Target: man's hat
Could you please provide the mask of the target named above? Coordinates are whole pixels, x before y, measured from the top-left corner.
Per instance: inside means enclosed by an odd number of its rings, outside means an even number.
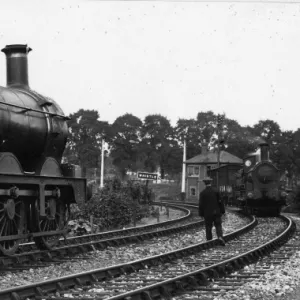
[[[205,177],[203,180],[204,183],[206,184],[210,184],[212,182],[212,178],[208,177]]]

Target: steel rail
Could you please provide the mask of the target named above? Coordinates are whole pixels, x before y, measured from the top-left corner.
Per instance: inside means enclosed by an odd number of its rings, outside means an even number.
[[[198,287],[207,285],[208,279],[215,278],[219,278],[229,274],[236,270],[240,269],[245,266],[256,261],[261,257],[268,254],[286,242],[295,230],[295,224],[289,217],[281,216],[288,224],[286,229],[276,237],[260,246],[237,256],[198,270],[151,285],[115,296],[105,299],[108,300],[118,300],[122,299],[131,300],[138,300],[145,299],[149,300],[156,299],[162,295],[167,296],[180,291],[181,292],[192,287]]]
[[[14,265],[14,267],[16,263],[22,263],[30,261],[47,260],[51,259],[55,257],[61,258],[67,255],[71,255],[82,254],[91,251],[99,250],[103,250],[108,247],[119,246],[127,244],[136,242],[140,242],[150,238],[168,235],[195,228],[199,227],[204,225],[204,221],[199,221],[188,224],[186,224],[180,227],[176,227],[158,230],[157,231],[142,233],[138,235],[133,235],[110,238],[96,241],[92,241],[79,244],[69,245],[65,246],[55,249],[44,251],[35,251],[28,253],[18,254],[11,257],[5,257],[0,260],[1,264],[6,267],[10,265]]]
[[[61,290],[99,281],[105,280],[125,274],[133,272],[140,269],[148,268],[148,266],[157,265],[157,264],[166,262],[199,252],[200,250],[204,250],[220,244],[217,239],[213,239],[213,240],[186,247],[179,250],[169,252],[164,254],[146,258],[141,260],[134,261],[124,264],[117,265],[110,267],[88,271],[55,279],[49,280],[28,285],[11,288],[0,291],[0,300],[18,300],[37,295],[42,296],[48,293],[52,293]],[[228,241],[248,231],[258,224],[255,217],[251,216],[251,223],[248,224],[239,229],[224,236],[224,240]]]
[[[110,238],[114,236],[125,235],[129,233],[138,233],[144,230],[153,229],[159,228],[163,226],[172,225],[187,220],[192,217],[191,211],[183,207],[178,206],[174,205],[167,205],[170,208],[180,210],[186,213],[186,215],[172,220],[168,220],[163,222],[135,227],[132,227],[124,229],[115,230],[107,231],[99,233],[89,234],[81,236],[69,237],[66,239],[62,238],[60,241],[60,246],[80,243],[85,242],[89,242],[94,241],[99,239]],[[35,246],[35,242],[30,242],[26,243],[20,244],[20,252],[28,251],[32,251]],[[160,206],[160,203],[154,202],[154,205]],[[162,205],[166,206],[166,204]]]
[[[183,211],[187,212],[186,216],[176,219],[155,224],[138,227],[139,229],[133,227],[126,230],[114,231],[108,232],[107,238],[103,238],[107,235],[103,234],[88,235],[81,239],[77,238],[72,240],[73,244],[69,242],[66,244],[51,250],[40,251],[40,250],[31,251],[27,253],[22,253],[11,256],[6,256],[0,257],[0,270],[8,266],[33,261],[44,260],[48,260],[56,257],[60,258],[66,255],[75,255],[96,250],[102,250],[110,246],[118,246],[141,241],[155,237],[171,234],[190,229],[196,228],[203,225],[203,221],[198,221],[183,225],[179,227],[174,227],[159,229],[157,228],[170,224],[176,224],[176,220],[178,222],[186,219],[187,215],[189,218],[191,215],[189,210],[180,208]],[[109,235],[112,233],[118,233],[122,236],[117,237]],[[146,229],[156,229],[155,231],[143,232]],[[140,235],[126,235],[126,234],[134,233],[134,234],[138,233]]]

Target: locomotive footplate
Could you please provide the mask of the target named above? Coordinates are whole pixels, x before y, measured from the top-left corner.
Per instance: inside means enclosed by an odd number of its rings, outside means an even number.
[[[79,203],[86,199],[86,179],[82,178],[60,177],[39,176],[35,175],[30,175],[0,174],[0,196],[6,196],[14,198],[25,197],[37,197],[39,200],[40,217],[45,217],[45,197],[53,197],[59,199],[63,198],[66,200],[75,199],[71,203]],[[10,188],[3,188],[4,185]],[[70,192],[73,194],[71,198]]]

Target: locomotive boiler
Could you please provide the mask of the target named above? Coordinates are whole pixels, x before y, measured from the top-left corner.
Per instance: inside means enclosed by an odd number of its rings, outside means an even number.
[[[286,193],[280,181],[280,171],[272,162],[269,157],[269,145],[266,143],[261,143],[258,153],[246,156],[243,163],[242,175],[238,186],[241,193],[239,199],[239,203],[250,212],[254,214],[277,215],[280,213],[282,207],[286,202]]]
[[[7,45],[2,51],[6,54],[7,77],[7,87],[0,87],[0,254],[11,255],[17,251],[20,242],[30,239],[34,240],[38,247],[42,249],[50,249],[55,245],[61,236],[65,234],[70,204],[86,200],[86,180],[73,175],[72,165],[61,165],[61,160],[66,143],[68,134],[67,118],[55,101],[32,90],[28,83],[28,53],[32,50],[26,45]]]

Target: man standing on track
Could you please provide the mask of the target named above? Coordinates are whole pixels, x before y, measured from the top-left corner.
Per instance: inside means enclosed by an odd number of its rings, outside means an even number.
[[[199,198],[199,216],[204,217],[205,223],[206,232],[206,236],[207,240],[212,240],[212,229],[213,225],[215,226],[218,239],[220,241],[221,245],[225,246],[225,242],[223,238],[222,221],[221,217],[225,212],[225,208],[220,197],[219,193],[214,190],[211,185],[212,179],[208,177],[203,180],[206,186],[204,190],[200,193]]]

